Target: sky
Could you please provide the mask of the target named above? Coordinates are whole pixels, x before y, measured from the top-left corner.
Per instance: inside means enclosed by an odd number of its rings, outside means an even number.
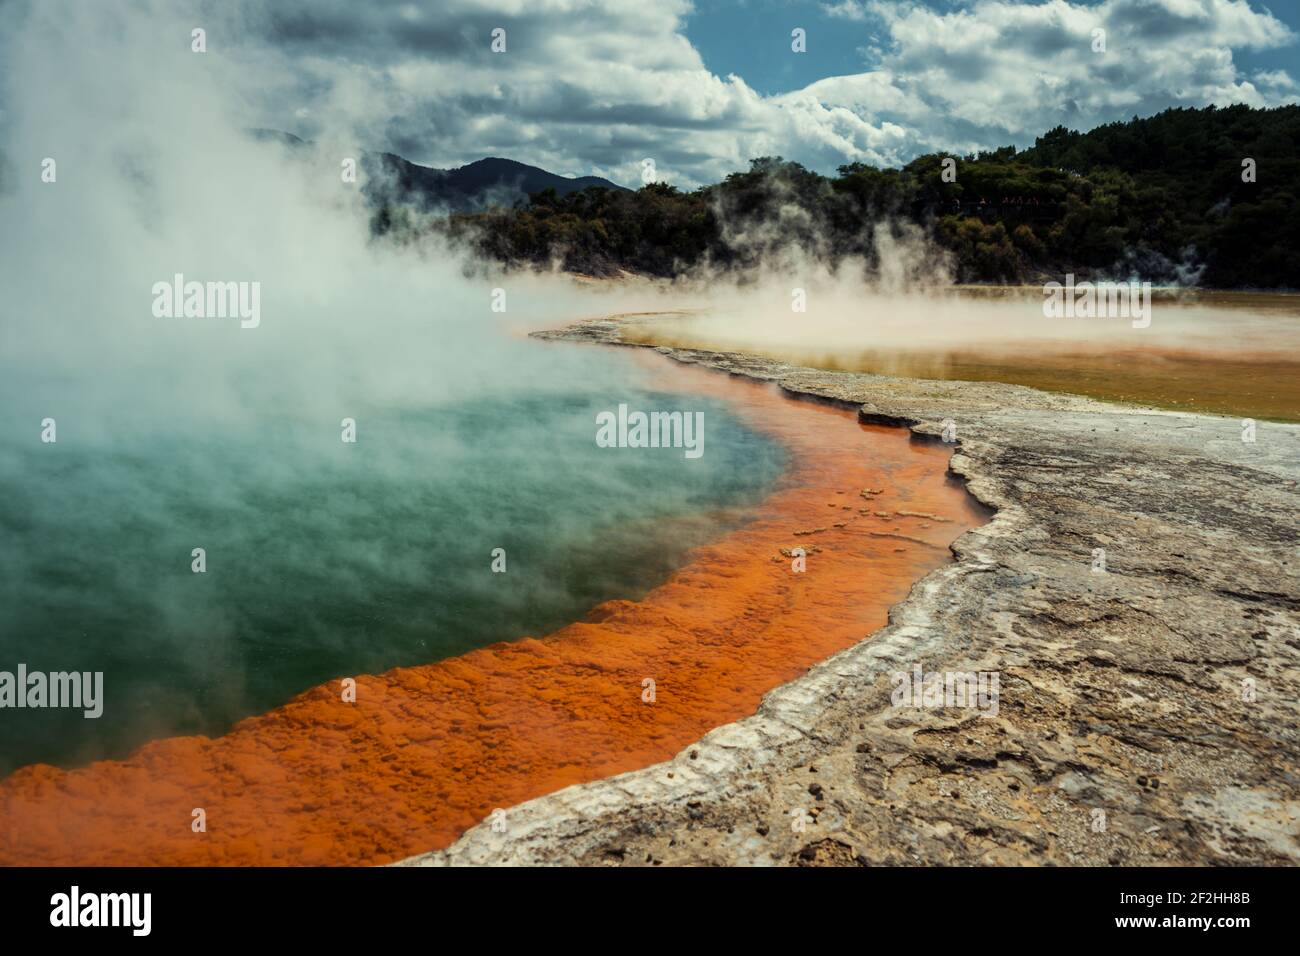
[[[758,156],[781,155],[828,174],[849,161],[896,167],[927,151],[959,154],[1011,144],[1024,147],[1057,124],[1079,129],[1181,106],[1244,104],[1261,107],[1300,102],[1300,0],[697,0],[228,0],[194,0],[192,21],[208,30],[208,57],[224,60],[232,75],[256,76],[256,88],[241,92],[247,125],[282,129],[309,138],[344,137],[366,148],[391,150],[425,166],[454,167],[487,156],[504,156],[567,175],[602,175],[626,185],[639,185],[646,160],[653,160],[655,178],[687,189],[720,179]],[[494,30],[504,30],[504,51],[492,51]],[[792,49],[795,29],[804,30],[806,50]],[[151,0],[128,0],[147,17]],[[10,11],[23,0],[0,0]]]
[[[685,33],[702,56],[705,66],[716,75],[735,73],[744,77],[750,86],[765,96],[790,92],[830,76],[856,74],[882,68],[892,33],[886,11],[908,7],[902,3],[820,2],[813,0],[719,0],[697,4],[685,20]],[[1294,75],[1300,62],[1300,47],[1293,43],[1268,48],[1240,45],[1233,47],[1233,59],[1247,77],[1261,70],[1288,69]],[[993,23],[993,6],[946,0],[928,0],[914,6],[940,17],[966,10],[978,21]],[[1275,0],[1250,3],[1256,13],[1267,12],[1294,31],[1300,30],[1300,0]],[[786,33],[772,29],[773,20],[803,27],[809,34],[809,56],[789,56]],[[1152,4],[1170,11],[1179,11],[1179,4]],[[1181,4],[1190,11],[1203,7],[1199,4]],[[1024,8],[1043,4],[1002,4]],[[1076,3],[1077,8],[1099,5]]]

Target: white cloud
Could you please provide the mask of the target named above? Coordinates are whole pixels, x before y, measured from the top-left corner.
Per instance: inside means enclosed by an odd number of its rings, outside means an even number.
[[[1284,70],[1277,70],[1273,71],[1261,71],[1256,73],[1254,77],[1257,84],[1266,87],[1281,89],[1296,89],[1296,81]]]
[[[857,0],[839,0],[839,2],[831,3],[821,3],[821,8],[827,15],[853,21],[865,21],[868,17],[865,5]]]
[[[1055,0],[1037,3],[981,0],[956,11],[937,12],[917,2],[874,0],[854,6],[855,11],[878,19],[890,39],[876,73],[840,79],[831,99],[859,111],[869,121],[891,117],[911,132],[916,142],[958,150],[1029,140],[1057,123],[1083,128],[1172,106],[1244,103],[1257,106],[1278,105],[1294,98],[1263,93],[1243,76],[1234,61],[1234,50],[1275,48],[1296,40],[1284,23],[1241,0],[1110,0],[1094,5]],[[893,100],[854,91],[852,82],[877,84],[882,71],[903,95]],[[1104,52],[1094,51],[1094,30],[1104,30]]]
[[[713,75],[684,34],[687,0],[451,0],[430,6],[380,0],[367,4],[285,1],[244,8],[229,30],[253,22],[269,45],[247,39],[237,56],[285,58],[286,85],[249,93],[257,113],[249,125],[290,125],[294,115],[342,125],[361,143],[390,149],[429,165],[456,165],[488,155],[503,155],[572,175],[598,173],[628,184],[637,183],[642,159],[654,158],[661,174],[684,188],[715,180],[759,155],[779,154],[826,171],[851,160],[894,165],[925,151],[965,151],[1031,140],[1058,123],[1081,128],[1173,106],[1242,103],[1261,106],[1297,101],[1290,77],[1282,70],[1245,76],[1233,58],[1236,51],[1274,48],[1296,40],[1285,24],[1244,0],[1106,0],[1100,2],[977,0],[935,11],[916,0],[840,0],[822,6],[871,41],[872,68],[859,74],[829,77],[796,91],[764,97],[738,76]],[[507,53],[489,51],[491,29],[507,29]],[[1096,27],[1106,30],[1106,52],[1091,49]],[[310,136],[323,132],[309,126],[291,130]]]

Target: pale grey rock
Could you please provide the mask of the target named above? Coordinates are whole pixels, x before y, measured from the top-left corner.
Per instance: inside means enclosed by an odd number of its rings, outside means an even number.
[[[792,394],[854,404],[864,420],[910,427],[919,440],[939,440],[947,418],[957,425],[951,473],[997,514],[951,546],[956,561],[927,575],[891,613],[888,626],[767,695],[755,715],[711,732],[666,763],[544,796],[506,811],[504,833],[482,823],[448,848],[398,865],[606,864],[847,865],[914,864],[1294,864],[1300,861],[1300,492],[1300,426],[1260,422],[1255,444],[1242,443],[1239,420],[1124,406],[1001,384],[912,380],[796,367],[747,355],[658,348],[672,359],[777,383]],[[996,671],[1001,675],[998,715],[989,719],[968,708],[914,709],[891,707],[889,675],[921,662],[927,671]],[[553,339],[619,344],[621,329],[638,317],[614,317],[543,335]],[[1105,548],[1107,573],[1092,571],[1092,549]]]

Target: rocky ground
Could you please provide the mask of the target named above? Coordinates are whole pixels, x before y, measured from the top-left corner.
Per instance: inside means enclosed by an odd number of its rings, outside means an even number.
[[[951,471],[997,515],[953,544],[956,561],[920,580],[887,627],[767,695],[756,715],[713,731],[669,762],[532,800],[471,830],[449,849],[405,860],[403,865],[490,864],[722,865],[1043,864],[1296,864],[1300,856],[1300,425],[1258,423],[1254,443],[1244,441],[1239,420],[1132,408],[998,384],[926,381],[800,368],[748,355],[658,349],[674,359],[778,383],[787,392],[859,405],[862,420],[908,426],[921,441],[955,437]],[[998,713],[960,707],[916,708],[891,704],[892,673],[924,670],[998,673]],[[635,315],[588,322],[546,337],[615,344]]]

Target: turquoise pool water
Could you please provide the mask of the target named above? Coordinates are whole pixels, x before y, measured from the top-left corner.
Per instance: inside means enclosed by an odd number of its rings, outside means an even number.
[[[555,345],[513,343],[497,390],[490,379],[465,398],[426,403],[368,402],[360,390],[334,402],[249,404],[252,412],[231,418],[184,408],[183,393],[167,391],[107,417],[72,411],[59,418],[56,444],[40,443],[35,385],[13,396],[0,450],[0,669],[104,671],[104,714],[92,721],[71,710],[6,710],[0,714],[0,774],[37,760],[65,765],[121,755],[155,736],[214,733],[326,680],[444,658],[492,643],[552,631],[608,598],[638,598],[683,562],[687,551],[736,521],[771,489],[783,467],[783,452],[711,399],[656,391],[646,371],[623,352],[568,346],[557,370]],[[705,455],[689,461],[680,449],[598,448],[595,416],[621,402],[635,408],[705,412]],[[357,422],[357,443],[342,443],[339,407]],[[192,549],[206,549],[206,572],[192,572]],[[492,572],[492,553],[505,550],[506,573]]]

